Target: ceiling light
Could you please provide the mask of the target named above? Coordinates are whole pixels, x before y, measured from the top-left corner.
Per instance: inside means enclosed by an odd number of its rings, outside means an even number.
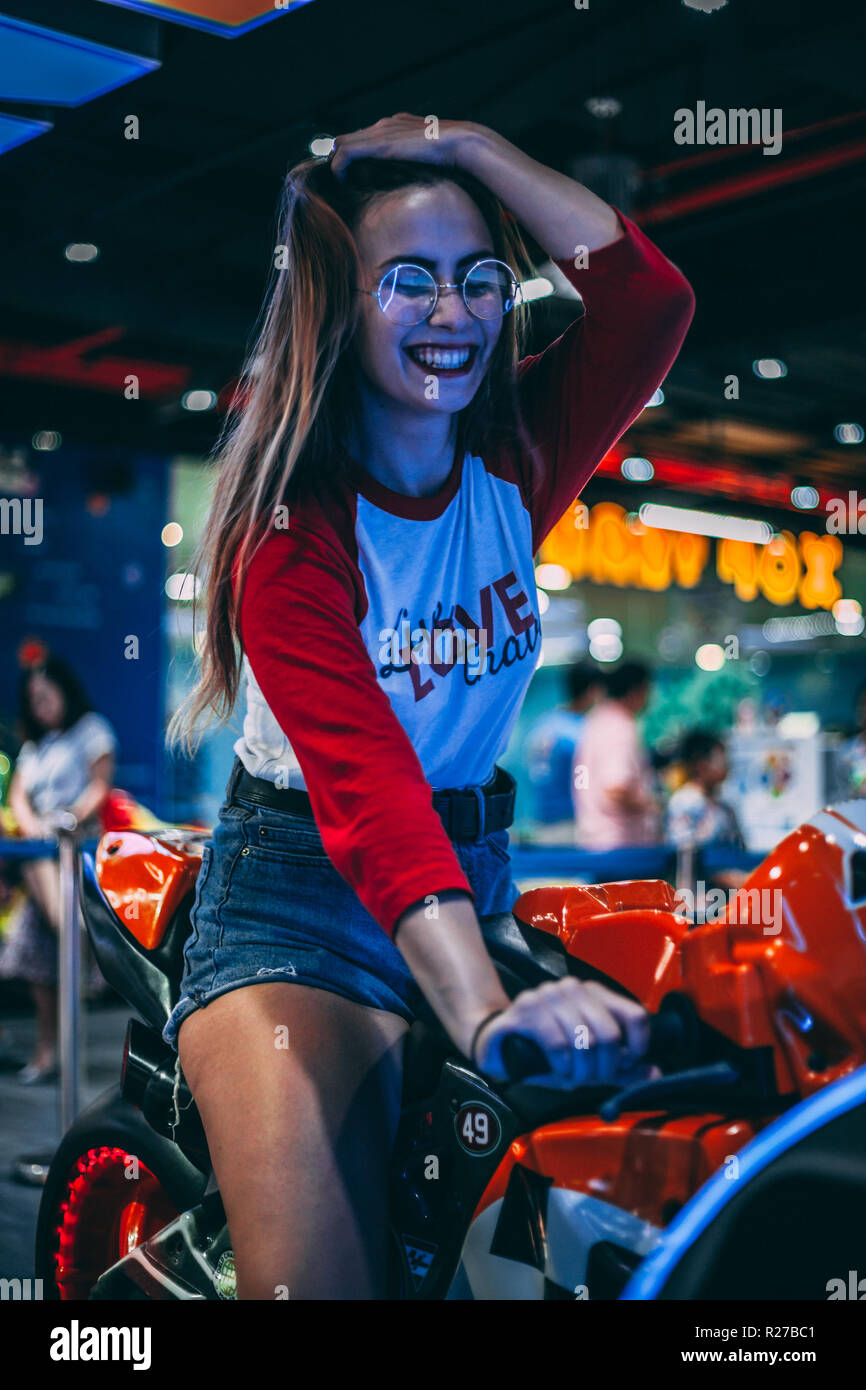
[[[752,657],[749,663],[749,667],[753,674],[759,677],[763,677],[769,672],[771,665],[771,659],[768,653],[762,650],[758,650]]]
[[[623,645],[621,639],[613,633],[598,636],[592,639],[589,646],[589,652],[593,659],[602,662],[612,662],[618,660],[623,651]]]
[[[165,585],[165,593],[171,600],[186,602],[191,602],[194,596],[198,596],[201,591],[202,581],[192,574],[179,572],[170,576]]]
[[[787,375],[787,367],[780,359],[769,358],[767,359],[756,359],[752,365],[754,374],[763,379],[781,379]]]
[[[704,644],[698,648],[695,654],[695,662],[698,667],[707,671],[715,671],[721,669],[725,662],[725,656],[723,648],[717,644]]]
[[[637,482],[648,482],[654,477],[654,469],[652,463],[647,459],[640,457],[630,457],[621,462],[621,473],[628,481]]]
[[[570,572],[563,566],[550,563],[542,563],[535,568],[535,577],[538,587],[549,590],[563,590],[570,587],[572,580]]]
[[[32,447],[38,451],[53,451],[60,447],[62,440],[61,435],[55,431],[47,431],[43,430],[35,433],[32,438]]]
[[[818,637],[830,635],[837,630],[833,619],[829,613],[823,612],[814,614],[796,616],[785,618],[773,618],[766,620],[762,626],[762,633],[765,639],[772,643],[786,643],[812,640]]]
[[[773,538],[774,533],[770,524],[760,521],[659,504],[644,503],[639,510],[639,518],[646,526],[726,539],[748,541],[759,544],[768,544]]]
[[[834,436],[837,442],[848,445],[861,443],[864,438],[864,429],[859,423],[851,422],[845,422],[837,425],[834,430]]]
[[[866,626],[866,621],[863,617],[861,604],[857,600],[842,598],[834,603],[831,611],[838,634],[846,636],[859,636]]]
[[[516,299],[516,303],[528,303],[541,298],[551,296],[554,292],[554,284],[545,277],[536,277],[522,282],[519,285]]]
[[[210,410],[216,405],[217,397],[213,391],[200,389],[188,391],[182,398],[182,404],[185,409],[195,412],[200,412]]]
[[[99,248],[91,243],[71,243],[66,246],[64,253],[67,260],[73,263],[85,263],[94,261],[100,256]]]
[[[590,114],[599,119],[608,119],[619,114],[622,109],[622,103],[615,97],[605,96],[607,97],[591,97],[586,100],[585,105]]]
[[[603,636],[613,635],[619,637],[622,635],[622,628],[618,621],[614,619],[601,617],[593,620],[587,625],[587,634],[590,639],[596,639]]]

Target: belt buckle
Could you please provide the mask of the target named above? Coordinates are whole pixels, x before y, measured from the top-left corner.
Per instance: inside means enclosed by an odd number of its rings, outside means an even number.
[[[443,822],[446,826],[446,832],[451,840],[461,842],[471,842],[477,839],[477,829],[479,822],[483,825],[483,810],[479,817],[476,798],[472,796],[477,790],[473,788],[453,789],[444,804],[442,815]]]

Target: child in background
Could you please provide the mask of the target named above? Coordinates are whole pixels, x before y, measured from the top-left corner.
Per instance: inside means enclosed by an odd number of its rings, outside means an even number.
[[[684,738],[681,755],[686,772],[686,780],[671,796],[666,809],[665,839],[678,848],[710,845],[727,845],[737,849],[744,849],[744,841],[735,813],[731,807],[719,799],[717,792],[728,776],[728,765],[724,741],[719,736],[697,728]],[[741,870],[728,870],[714,875],[713,883],[725,888],[739,888],[746,877]]]
[[[690,845],[728,844],[740,849],[744,847],[742,835],[733,809],[718,799],[718,790],[728,776],[728,768],[725,744],[720,737],[699,729],[691,732],[684,740],[681,754],[686,772],[686,780],[670,797],[666,814],[666,839],[678,847]]]

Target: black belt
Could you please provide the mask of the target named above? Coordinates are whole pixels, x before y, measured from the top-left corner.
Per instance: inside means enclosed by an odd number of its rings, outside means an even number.
[[[433,792],[432,803],[442,822],[449,840],[474,841],[494,832],[506,829],[513,823],[516,788],[515,779],[502,768],[497,767],[491,780],[482,788],[442,789]],[[314,820],[310,799],[306,792],[297,788],[279,788],[266,779],[255,777],[245,769],[240,759],[236,757],[226,792],[226,802],[230,803],[237,798]]]

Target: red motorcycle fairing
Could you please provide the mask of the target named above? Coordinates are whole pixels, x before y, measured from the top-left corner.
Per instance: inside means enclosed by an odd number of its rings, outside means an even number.
[[[134,937],[149,951],[158,946],[184,898],[193,891],[201,864],[203,837],[193,831],[188,833],[165,831],[146,833],[133,830],[110,831],[100,838],[96,853],[96,874],[101,889],[114,911]]]
[[[477,1206],[464,1243],[456,1285],[468,1287],[471,1297],[485,1299],[615,1298],[631,1270],[655,1247],[665,1226],[712,1174],[730,1162],[761,1126],[752,1121],[714,1116],[668,1117],[661,1113],[628,1114],[607,1125],[593,1115],[545,1126],[512,1143]]]
[[[701,1021],[742,1049],[771,1048],[776,1088],[780,1096],[804,1097],[866,1064],[866,799],[822,810],[788,836],[754,870],[717,919],[691,928],[670,885],[654,882],[537,889],[521,895],[512,911],[518,919],[556,935],[575,958],[606,974],[636,996],[652,1013],[671,992],[687,996]]]
[[[823,810],[785,838],[751,874],[717,919],[691,928],[675,891],[662,881],[535,889],[520,896],[513,910],[517,919],[555,935],[575,959],[621,984],[654,1013],[671,994],[686,998],[703,1025],[747,1054],[769,1049],[776,1095],[748,1114],[699,1113],[675,1118],[664,1111],[626,1114],[610,1124],[593,1115],[543,1127],[512,1142],[476,1209],[465,1240],[452,1296],[484,1298],[616,1298],[626,1276],[650,1251],[679,1211],[715,1173],[738,1177],[738,1152],[794,1101],[839,1081],[866,1064],[866,800]]]

